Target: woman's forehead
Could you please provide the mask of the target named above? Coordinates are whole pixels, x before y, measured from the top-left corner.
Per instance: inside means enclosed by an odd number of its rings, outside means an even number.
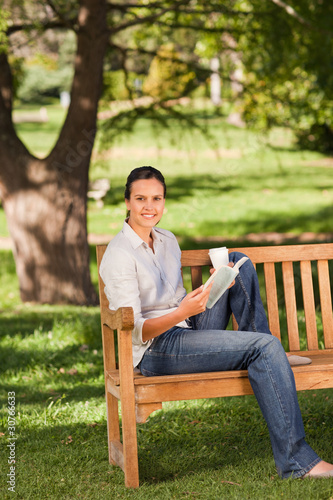
[[[151,194],[151,193],[164,195],[164,187],[162,183],[158,180],[154,178],[150,178],[152,179],[141,179],[137,180],[132,183],[131,190],[132,194],[137,194],[138,193],[142,194],[147,193]]]

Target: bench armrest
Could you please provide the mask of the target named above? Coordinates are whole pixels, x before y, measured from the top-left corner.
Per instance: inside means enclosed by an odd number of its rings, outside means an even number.
[[[128,379],[128,384],[133,375],[132,339],[132,331],[134,327],[134,313],[132,307],[123,307],[113,311],[106,307],[101,307],[102,336],[103,342],[103,347],[104,367],[105,371],[116,369],[116,352],[114,340],[114,331],[117,330],[118,342],[118,356],[120,373],[121,379]]]
[[[101,313],[101,319],[103,324],[107,326],[113,330],[133,330],[134,326],[134,313],[132,307],[122,307],[114,311],[109,310],[111,309],[106,308],[102,308]]]

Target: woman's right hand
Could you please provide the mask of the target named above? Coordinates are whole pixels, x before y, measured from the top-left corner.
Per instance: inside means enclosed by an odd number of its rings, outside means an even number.
[[[180,304],[178,308],[179,313],[181,313],[187,318],[195,315],[205,311],[207,302],[209,297],[209,295],[213,282],[203,291],[203,285],[196,289],[186,295]]]
[[[152,339],[165,332],[169,329],[175,326],[182,321],[205,310],[212,284],[212,282],[204,291],[202,286],[196,289],[186,295],[176,310],[174,310],[170,313],[163,315],[159,317],[146,319],[143,324],[142,333],[142,338],[145,343],[148,340]]]

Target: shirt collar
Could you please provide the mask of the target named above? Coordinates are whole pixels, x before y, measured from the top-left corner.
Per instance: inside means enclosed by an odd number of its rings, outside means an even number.
[[[147,247],[147,244],[131,227],[127,222],[125,219],[122,230],[123,234],[127,237],[131,244],[134,249],[138,248],[139,246],[143,244]],[[160,235],[158,235],[156,229],[152,228],[151,234],[154,241],[160,240],[161,241]]]

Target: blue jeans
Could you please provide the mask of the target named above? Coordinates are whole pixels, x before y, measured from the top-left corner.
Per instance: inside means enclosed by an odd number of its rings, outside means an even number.
[[[191,328],[174,327],[154,339],[141,361],[140,368],[143,375],[148,376],[199,372],[247,369],[251,386],[267,424],[270,436],[274,458],[278,473],[282,478],[293,477],[300,477],[313,468],[321,460],[305,441],[305,434],[297,396],[293,373],[281,343],[269,330],[265,311],[260,297],[256,271],[249,259],[241,268],[234,286],[225,293],[213,307],[190,319]],[[225,330],[232,312],[235,316],[240,331]],[[243,254],[233,252],[230,256],[230,261],[237,262]]]

